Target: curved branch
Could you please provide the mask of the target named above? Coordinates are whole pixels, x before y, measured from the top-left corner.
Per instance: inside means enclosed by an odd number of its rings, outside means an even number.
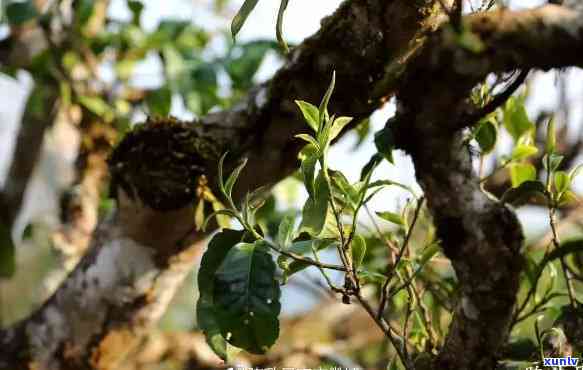
[[[338,79],[332,110],[360,118],[367,116],[379,107],[394,90],[383,89],[383,95],[373,95],[379,80],[390,81],[399,76],[394,71],[411,56],[409,50],[421,32],[430,28],[435,22],[434,1],[411,2],[406,0],[345,1],[338,10],[324,21],[321,30],[291,52],[289,60],[271,81],[254,89],[245,101],[228,111],[212,114],[195,123],[182,123],[171,120],[153,121],[141,126],[126,137],[113,154],[110,165],[114,193],[118,201],[118,210],[112,218],[102,223],[94,235],[88,253],[49,301],[30,317],[11,328],[0,331],[0,367],[15,369],[32,367],[68,369],[111,369],[125,353],[119,349],[130,350],[142,331],[156,323],[174,292],[193,265],[202,247],[197,243],[206,235],[192,232],[197,189],[204,177],[215,184],[217,159],[227,149],[232,157],[249,156],[249,165],[240,178],[236,191],[239,195],[260,185],[274,184],[297,167],[297,153],[302,144],[293,135],[305,129],[305,124],[294,103],[294,99],[317,100],[325,92],[332,69],[337,71]]]

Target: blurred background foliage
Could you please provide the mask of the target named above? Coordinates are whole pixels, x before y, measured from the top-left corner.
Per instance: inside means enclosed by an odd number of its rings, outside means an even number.
[[[111,148],[132,125],[150,116],[172,115],[193,120],[213,111],[234,106],[255,85],[265,80],[287,57],[274,37],[234,41],[227,27],[241,3],[234,1],[182,1],[185,9],[193,9],[193,17],[163,17],[145,27],[142,17],[147,6],[159,10],[169,5],[154,1],[116,0],[2,1],[0,49],[12,51],[1,57],[0,71],[6,81],[13,78],[31,91],[23,107],[23,126],[34,122],[26,117],[54,118],[48,125],[36,180],[58,177],[53,187],[30,187],[26,197],[28,213],[0,224],[0,321],[3,327],[25,317],[46,299],[83,254],[98,217],[106,217],[114,205],[109,197],[105,161]],[[544,74],[531,73],[525,86],[504,107],[485,118],[468,136],[468,149],[473,153],[477,172],[484,178],[484,188],[497,197],[530,181],[544,181],[548,173],[574,169],[580,158],[583,96],[580,71],[568,70]],[[342,305],[329,294],[313,266],[291,277],[283,301],[284,328],[278,343],[268,357],[241,356],[255,365],[318,366],[354,365],[375,369],[395,358],[387,340],[358,307]],[[513,331],[512,358],[521,350],[529,356],[532,343],[539,344],[565,318],[569,300],[561,263],[567,263],[577,297],[581,288],[581,252],[573,253],[560,260],[548,261],[538,280],[532,275],[553,245],[546,205],[530,199],[518,210],[528,237],[523,251],[530,266],[523,275],[519,303],[530,298]],[[410,346],[431,352],[442,341],[450,319],[458,282],[448,260],[441,254],[430,215],[423,207],[409,241],[409,253],[402,268],[413,270],[420,285],[413,319],[409,322],[410,296],[404,288],[389,298],[388,316],[400,328],[407,320]],[[201,368],[201,363],[213,363],[203,338],[191,332],[196,328],[194,309],[197,295],[193,270],[158,327],[127,368],[156,369]],[[385,190],[389,195],[379,194],[358,224],[367,247],[361,278],[368,283],[366,294],[373,296],[381,290],[392,257],[390,245],[401,245],[408,234],[416,204],[405,190]],[[378,130],[394,109],[391,101],[383,111],[362,123],[333,150],[331,162],[354,180],[374,150],[372,131]],[[268,237],[275,238],[279,224],[289,214],[299,217],[306,194],[297,174],[279,183],[257,216]],[[556,207],[556,223],[563,239],[579,237],[581,229],[578,183],[572,178],[562,179],[560,174],[555,181],[568,196]],[[383,178],[404,182],[420,195],[409,159],[396,152],[394,167],[385,163],[378,169]],[[487,84],[475,90],[475,100],[484,102],[511,80],[512,76],[491,76]],[[548,167],[548,117],[556,117],[555,153],[564,157],[552,172]],[[4,105],[12,85],[2,81]],[[533,1],[514,1],[513,6],[532,6]],[[50,157],[66,164],[64,169],[51,164]],[[1,141],[10,142],[9,133],[2,132]],[[324,253],[323,260],[335,261],[334,255]],[[539,286],[532,298],[528,295],[533,285]],[[309,12],[309,5],[296,4]],[[341,282],[339,274],[331,277]]]

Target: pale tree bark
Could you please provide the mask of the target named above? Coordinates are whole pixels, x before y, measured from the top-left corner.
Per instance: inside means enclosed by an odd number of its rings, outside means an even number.
[[[469,166],[469,159],[460,143],[460,132],[477,108],[467,104],[468,92],[490,72],[524,68],[548,68],[582,64],[583,26],[579,13],[551,6],[524,12],[506,12],[466,18],[472,29],[484,40],[485,52],[473,54],[450,40],[446,26],[424,39],[437,23],[440,6],[434,1],[346,1],[333,15],[323,21],[322,30],[293,50],[287,63],[270,82],[257,87],[244,102],[229,111],[211,114],[194,125],[170,121],[150,122],[129,134],[114,153],[109,165],[119,206],[116,214],[99,225],[87,254],[50,300],[27,320],[0,332],[0,367],[64,369],[112,368],[145,330],[158,320],[174,291],[194,263],[204,234],[193,231],[193,205],[203,174],[213,186],[216,181],[216,160],[227,149],[233,158],[250,157],[237,191],[239,195],[260,185],[273,184],[297,167],[296,154],[301,144],[292,138],[305,127],[292,100],[319,101],[334,68],[339,78],[331,111],[363,119],[396,92],[400,108],[390,127],[394,132],[397,146],[411,153],[447,256],[453,261],[463,292],[445,346],[433,366],[438,369],[493,369],[497,352],[504,339],[515,298],[520,267],[519,247],[523,236],[513,211],[483,196]]]

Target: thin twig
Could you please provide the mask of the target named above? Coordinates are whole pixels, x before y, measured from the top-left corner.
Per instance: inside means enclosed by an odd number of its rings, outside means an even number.
[[[377,315],[380,317],[384,311],[387,302],[388,290],[389,284],[391,280],[391,276],[396,269],[404,253],[407,248],[421,209],[424,202],[424,197],[421,197],[418,202],[412,221],[411,226],[408,231],[406,235],[402,246],[391,269],[388,271],[386,280],[382,287],[379,308]]]

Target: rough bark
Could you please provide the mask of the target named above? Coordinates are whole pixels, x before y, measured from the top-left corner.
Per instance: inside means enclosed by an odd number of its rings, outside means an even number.
[[[192,266],[201,249],[195,242],[204,236],[200,233],[192,233],[194,218],[192,204],[196,203],[196,191],[203,175],[214,183],[218,156],[229,149],[231,158],[250,157],[249,166],[240,179],[238,194],[261,185],[272,184],[290,173],[297,165],[296,155],[301,143],[292,136],[306,128],[294,103],[295,98],[316,102],[323,95],[333,69],[338,73],[337,91],[332,110],[358,117],[366,117],[381,105],[392,90],[376,88],[379,80],[385,82],[395,77],[394,67],[404,62],[421,31],[430,28],[436,10],[433,1],[379,1],[346,1],[332,16],[323,21],[322,30],[293,50],[287,63],[270,82],[256,88],[246,100],[231,110],[210,115],[197,122],[187,124],[170,121],[151,122],[127,136],[112,157],[110,168],[114,192],[119,202],[117,214],[98,227],[86,256],[51,298],[27,320],[0,332],[0,368],[40,368],[55,369],[112,368],[132,345],[146,328],[157,322],[173,293]]]
[[[305,128],[292,100],[319,101],[334,68],[339,80],[331,109],[337,113],[362,118],[374,111],[398,88],[399,107],[394,129],[397,144],[412,155],[448,257],[452,260],[462,286],[462,298],[456,310],[448,338],[435,367],[439,369],[492,369],[514,302],[520,266],[519,249],[522,238],[520,227],[513,213],[481,193],[460,140],[459,128],[471,123],[463,120],[475,108],[464,102],[473,86],[489,72],[531,67],[547,68],[580,64],[583,34],[579,14],[551,6],[532,11],[491,14],[467,19],[486,45],[485,52],[474,54],[449,41],[446,27],[433,35],[420,53],[415,53],[424,33],[432,26],[437,9],[433,1],[346,1],[332,16],[323,21],[322,29],[292,52],[289,60],[270,82],[256,88],[244,102],[229,111],[208,115],[200,123],[151,122],[128,136],[111,159],[111,171],[119,205],[117,214],[98,228],[87,255],[51,299],[30,318],[0,333],[0,367],[75,368],[111,368],[140,333],[157,321],[172,294],[190,268],[200,248],[195,245],[204,235],[191,232],[196,191],[204,174],[213,183],[216,179],[216,157],[228,148],[233,157],[249,156],[249,167],[243,174],[238,193],[278,181],[296,167],[296,154],[300,144],[292,136]],[[148,136],[148,129],[157,137]]]
[[[518,13],[504,10],[466,18],[467,26],[483,43],[481,52],[472,51],[453,41],[453,30],[446,26],[431,36],[422,52],[410,63],[399,86],[397,115],[387,124],[394,134],[397,145],[411,155],[415,166],[417,178],[425,193],[445,255],[451,260],[460,284],[460,296],[445,343],[433,365],[435,369],[492,369],[496,366],[499,350],[506,337],[515,302],[522,262],[519,250],[523,241],[521,227],[513,211],[480,190],[479,180],[472,171],[470,150],[464,145],[461,129],[474,124],[475,112],[481,111],[468,100],[472,89],[491,72],[510,71],[519,68],[547,68],[569,65],[580,65],[583,61],[583,22],[579,13],[554,6],[548,6]]]

